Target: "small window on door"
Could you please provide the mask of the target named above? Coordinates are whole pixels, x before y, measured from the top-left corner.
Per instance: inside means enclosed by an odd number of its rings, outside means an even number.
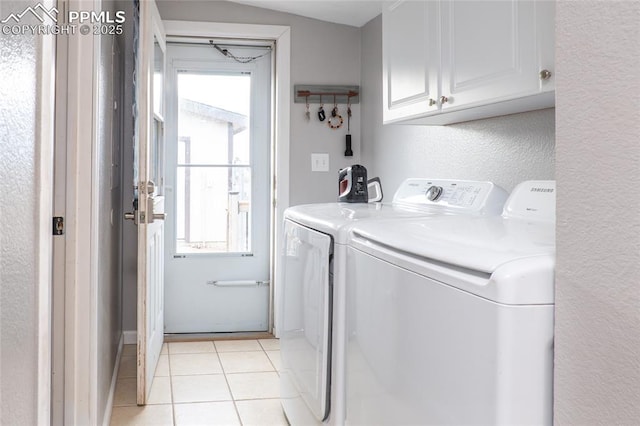
[[[252,177],[250,133],[251,77],[250,73],[208,73],[184,72],[178,74],[178,140],[176,194],[176,253],[249,253],[252,249]]]

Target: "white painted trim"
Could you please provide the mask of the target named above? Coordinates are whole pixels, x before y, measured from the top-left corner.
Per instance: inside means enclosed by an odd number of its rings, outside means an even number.
[[[124,334],[122,334],[119,341],[117,353],[110,387],[109,391],[109,395],[106,404],[105,411],[102,423],[103,426],[109,426],[110,424],[116,387],[119,369],[124,345]]]
[[[65,383],[65,291],[66,284],[65,273],[66,264],[65,260],[67,235],[53,237],[53,254],[52,303],[53,316],[52,321],[52,374],[51,425],[64,425]],[[63,217],[68,220],[66,212],[67,158],[67,95],[68,75],[68,40],[60,38],[56,44],[56,80],[55,95],[56,99],[55,114],[55,139],[53,215]],[[67,10],[67,1],[58,0],[58,10]]]
[[[183,36],[224,38],[243,39],[264,39],[266,40],[277,39],[290,30],[288,26],[267,25],[245,24],[187,21],[163,20],[165,32],[167,36]]]
[[[98,424],[99,402],[98,398],[99,368],[98,340],[99,336],[98,327],[98,317],[99,305],[98,294],[99,272],[100,257],[99,252],[99,239],[100,231],[98,217],[100,205],[99,195],[100,179],[100,164],[99,153],[96,148],[99,137],[99,104],[94,97],[91,120],[92,125],[91,152],[91,205],[90,209],[91,227],[90,235],[91,247],[90,255],[91,275],[90,295],[89,304],[91,311],[89,315],[90,336],[89,345],[89,375],[91,396],[89,400],[90,405],[89,410],[90,424]],[[97,66],[101,61],[101,37],[93,37],[93,62],[92,73],[94,78],[92,92],[96,94],[100,91]],[[93,10],[102,11],[102,0],[93,0]]]
[[[96,205],[95,176],[96,153],[94,149],[96,129],[94,125],[95,115],[94,95],[98,92],[95,66],[98,53],[97,41],[92,34],[69,38],[69,58],[68,77],[69,84],[68,89],[67,144],[67,177],[66,266],[65,376],[65,424],[97,424],[97,357],[96,302],[97,272],[95,267],[98,257],[94,241]],[[69,0],[69,10],[99,10],[100,0]]]
[[[124,344],[127,345],[137,344],[137,331],[133,330],[129,330],[127,331],[123,331],[123,334]]]
[[[190,37],[199,37],[276,40],[275,55],[276,60],[275,69],[275,114],[273,122],[275,123],[275,174],[276,178],[275,193],[276,202],[273,235],[274,256],[273,313],[275,321],[273,333],[277,333],[279,321],[278,315],[280,302],[279,286],[281,274],[279,268],[279,254],[281,250],[281,240],[283,212],[289,205],[289,168],[291,84],[290,79],[291,37],[290,26],[219,23],[186,21],[163,21],[167,37],[175,36]]]
[[[37,290],[38,334],[37,343],[38,347],[37,410],[36,416],[38,424],[49,424],[51,417],[51,377],[52,345],[51,327],[52,319],[51,289],[52,277],[52,236],[51,229],[53,205],[53,158],[55,133],[54,129],[55,113],[55,37],[51,35],[43,35],[40,40],[41,45],[38,75],[38,125],[36,130],[37,134],[37,182],[39,198],[38,203],[38,230],[37,234],[39,250],[38,254],[37,281]],[[43,3],[48,8],[54,6],[53,0],[49,0]]]
[[[287,28],[276,41],[276,127],[275,131],[276,143],[276,192],[275,197],[276,201],[274,231],[275,248],[274,253],[274,282],[273,288],[274,294],[274,327],[272,331],[278,338],[280,303],[281,298],[279,290],[282,279],[280,268],[280,255],[282,248],[282,238],[278,238],[283,234],[282,227],[284,210],[289,207],[290,145],[290,118],[291,90],[290,77],[291,39],[290,29]]]

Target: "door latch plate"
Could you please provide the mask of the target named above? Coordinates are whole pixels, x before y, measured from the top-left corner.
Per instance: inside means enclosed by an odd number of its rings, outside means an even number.
[[[55,236],[64,234],[64,218],[62,217],[53,217],[53,221],[52,234]]]

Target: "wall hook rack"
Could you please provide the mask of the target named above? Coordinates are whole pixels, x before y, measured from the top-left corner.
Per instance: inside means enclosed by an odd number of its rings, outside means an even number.
[[[322,103],[322,100],[333,99],[335,104],[358,104],[360,91],[359,86],[352,86],[314,85],[295,85],[294,88],[295,103],[313,103],[315,104]]]

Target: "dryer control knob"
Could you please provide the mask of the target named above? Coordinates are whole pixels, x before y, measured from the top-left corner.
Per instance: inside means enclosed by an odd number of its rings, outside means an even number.
[[[443,192],[443,188],[442,187],[433,185],[434,186],[429,187],[426,192],[425,195],[429,201],[437,201],[441,196]]]

